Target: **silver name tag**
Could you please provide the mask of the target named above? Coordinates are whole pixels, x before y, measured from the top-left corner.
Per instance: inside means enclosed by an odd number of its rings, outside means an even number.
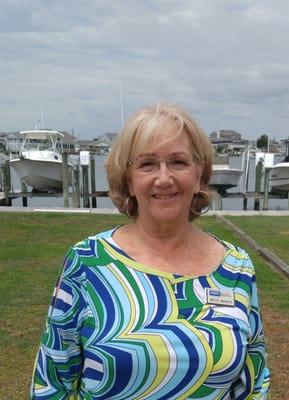
[[[227,306],[234,306],[235,302],[234,297],[234,293],[232,292],[219,290],[219,289],[210,288],[206,288],[206,300],[207,304],[211,304]]]

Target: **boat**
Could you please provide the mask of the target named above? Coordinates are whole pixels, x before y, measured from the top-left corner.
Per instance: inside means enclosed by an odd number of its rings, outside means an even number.
[[[229,189],[238,186],[240,178],[243,173],[242,169],[231,168],[229,165],[229,157],[221,155],[215,155],[212,170],[212,176],[209,185],[213,190],[215,190],[222,195],[225,195],[228,188]]]
[[[62,192],[62,162],[63,142],[64,134],[58,131],[45,129],[35,129],[37,130],[25,131],[20,132],[24,138],[20,150],[19,157],[10,160],[10,165],[16,172],[20,180],[27,185],[31,187],[34,192]],[[72,164],[68,162],[68,169],[71,170]]]
[[[274,193],[288,193],[289,191],[289,138],[281,141],[285,143],[286,150],[285,155],[286,153],[284,160],[279,163],[276,164],[271,167],[269,178],[269,183],[270,191]]]

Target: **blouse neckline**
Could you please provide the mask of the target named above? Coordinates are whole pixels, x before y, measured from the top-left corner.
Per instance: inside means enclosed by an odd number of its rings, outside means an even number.
[[[204,278],[208,278],[214,275],[222,266],[226,259],[233,250],[228,245],[228,243],[217,238],[210,234],[224,246],[225,250],[223,258],[217,267],[213,270],[207,273],[200,275],[195,275],[191,274],[187,275],[179,274],[176,272],[172,273],[159,270],[153,266],[147,265],[137,262],[126,254],[116,243],[112,237],[113,234],[118,227],[117,227],[111,232],[111,236],[108,238],[99,238],[98,240],[101,242],[105,249],[112,257],[126,265],[136,270],[153,275],[167,279],[173,283],[182,282],[188,280]]]

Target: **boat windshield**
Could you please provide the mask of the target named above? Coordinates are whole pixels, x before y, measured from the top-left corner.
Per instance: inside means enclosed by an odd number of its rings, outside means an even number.
[[[49,136],[48,136],[44,138],[26,138],[23,146],[23,150],[37,150],[42,151],[47,150],[54,151],[55,149],[55,144]]]

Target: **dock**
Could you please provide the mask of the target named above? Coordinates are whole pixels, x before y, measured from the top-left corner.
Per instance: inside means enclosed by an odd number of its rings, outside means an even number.
[[[8,159],[0,169],[0,206],[12,206],[12,200],[21,198],[23,208],[28,207],[28,200],[35,197],[46,198],[63,198],[63,208],[93,208],[97,208],[97,198],[105,197],[109,197],[109,190],[96,190],[96,186],[95,161],[93,156],[88,156],[88,162],[84,165],[77,165],[77,173],[73,174],[71,182],[69,185],[67,157],[69,153],[62,153],[63,159],[63,187],[62,191],[41,192],[29,191],[24,183],[21,183],[21,189],[16,191],[12,189],[10,167]],[[288,199],[288,211],[289,209],[289,192],[277,193],[273,193],[269,191],[269,177],[270,169],[263,166],[259,162],[256,168],[255,185],[255,191],[248,191],[248,175],[245,176],[245,184],[243,190],[238,192],[230,192],[218,191],[212,187],[211,192],[212,197],[211,206],[211,210],[222,210],[222,203],[223,199],[242,199],[242,206],[243,210],[247,210],[248,199],[254,199],[254,210],[260,210],[260,204],[262,201],[262,209],[265,211],[269,210],[269,201],[272,199]]]

